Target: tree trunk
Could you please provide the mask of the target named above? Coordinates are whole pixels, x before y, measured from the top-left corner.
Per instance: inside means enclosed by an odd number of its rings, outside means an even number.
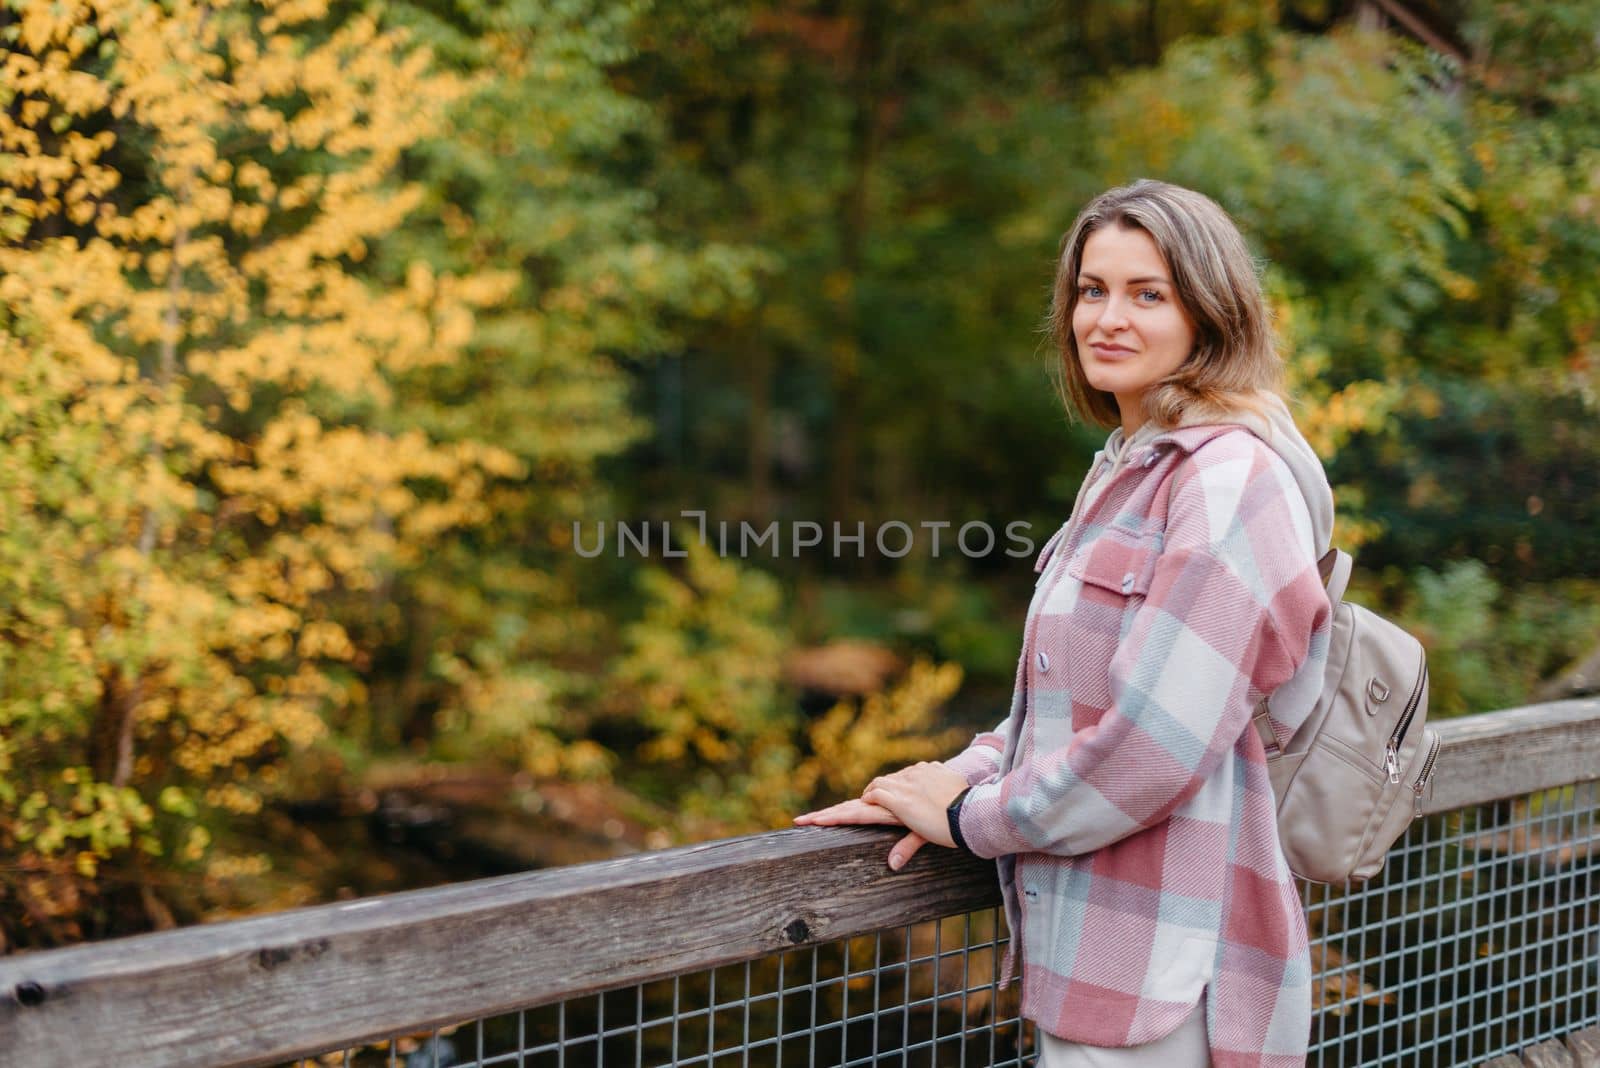
[[[134,761],[134,729],[136,725],[136,710],[141,698],[141,685],[136,681],[130,685],[120,670],[109,666],[101,674],[101,693],[89,742],[89,766],[96,779],[118,787],[126,786],[131,780]]]
[[[102,694],[91,746],[91,764],[97,778],[117,787],[128,786],[133,775],[138,707],[143,697],[144,681],[142,677],[127,681],[120,669],[112,667],[102,675]],[[187,228],[180,224],[174,235],[167,287],[168,301],[163,313],[163,330],[154,379],[159,404],[165,401],[177,378],[179,333],[181,328],[179,306],[184,276],[179,260],[188,238]],[[138,553],[147,559],[152,555],[159,535],[159,520],[154,508],[147,506],[142,517],[137,544]],[[149,455],[158,464],[163,460],[165,451],[159,440],[149,444]]]

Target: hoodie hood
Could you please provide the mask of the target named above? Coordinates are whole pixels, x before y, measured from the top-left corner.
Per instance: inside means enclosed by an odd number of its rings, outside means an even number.
[[[1199,425],[1232,424],[1244,427],[1275,451],[1288,467],[1306,502],[1316,550],[1319,557],[1330,549],[1334,514],[1333,494],[1320,459],[1299,430],[1283,400],[1276,394],[1263,392],[1259,395],[1262,411],[1233,410],[1224,415],[1211,411],[1190,409],[1180,421],[1179,428]],[[1127,439],[1121,427],[1114,428],[1102,452],[1113,467],[1124,453],[1171,433],[1173,428],[1158,428],[1148,422]]]
[[[1311,521],[1316,549],[1319,558],[1329,550],[1335,513],[1333,495],[1322,462],[1298,428],[1284,401],[1275,394],[1263,394],[1264,410],[1261,416],[1247,412],[1238,413],[1237,420],[1275,451],[1286,464],[1305,498]]]

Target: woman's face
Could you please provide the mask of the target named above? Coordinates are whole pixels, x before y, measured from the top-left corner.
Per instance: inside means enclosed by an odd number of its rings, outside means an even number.
[[[1179,302],[1166,261],[1147,232],[1111,224],[1093,232],[1084,245],[1077,285],[1079,290],[1071,321],[1081,365],[1090,386],[1115,395],[1125,433],[1130,436],[1144,421],[1141,403],[1145,391],[1180,367],[1191,352],[1196,338],[1195,328]]]

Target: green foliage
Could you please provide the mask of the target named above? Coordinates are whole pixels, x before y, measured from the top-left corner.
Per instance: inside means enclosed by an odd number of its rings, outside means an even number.
[[[637,755],[646,763],[637,779],[680,812],[679,834],[695,837],[786,825],[795,813],[818,802],[854,795],[881,768],[946,755],[961,733],[937,729],[937,712],[961,683],[959,666],[918,661],[895,686],[857,701],[840,701],[814,723],[806,724],[782,679],[783,658],[790,645],[780,588],[771,576],[718,556],[690,536],[685,542],[687,557],[682,575],[650,566],[639,573],[644,615],[624,629],[625,648],[607,673],[608,704],[614,716],[643,729]]]
[[[782,720],[788,711],[779,694],[780,653],[786,645],[779,614],[782,601],[774,578],[720,558],[692,537],[687,543],[687,570],[682,580],[656,566],[642,569],[638,578],[645,605],[644,618],[626,628],[627,651],[615,668],[614,681],[638,695],[640,721],[655,734],[645,754],[649,759],[715,767],[746,761],[759,741],[775,728],[786,736],[791,726]]]
[[[800,757],[793,742],[800,729],[795,706],[781,686],[781,656],[786,646],[779,587],[772,577],[719,558],[690,535],[685,573],[680,577],[654,566],[641,570],[638,578],[645,614],[624,630],[625,649],[610,668],[607,688],[616,716],[637,721],[647,734],[638,756],[668,772],[672,798],[691,822],[772,824],[801,800],[790,782]]]
[[[641,21],[641,54],[624,69],[629,86],[647,86],[667,128],[662,150],[640,178],[658,198],[666,232],[740,238],[766,251],[778,266],[751,316],[686,334],[690,346],[675,384],[659,381],[663,418],[649,488],[654,501],[664,481],[669,502],[703,507],[708,476],[735,508],[766,516],[779,496],[814,513],[849,521],[871,510],[955,514],[981,485],[995,514],[1043,516],[1011,475],[1008,459],[1028,450],[1071,451],[1057,404],[1044,389],[1035,333],[1059,220],[1039,208],[1039,189],[1061,179],[1060,148],[1071,147],[1075,117],[1043,94],[1054,78],[1049,44],[1060,39],[1059,14],[1046,4],[864,4],[834,13],[814,13],[788,4],[705,3],[656,6]],[[782,439],[804,441],[804,449],[782,449]]]
[[[427,56],[362,13],[328,26],[318,2],[270,11],[241,2],[171,7],[109,0],[101,5],[25,5],[0,27],[7,44],[0,139],[13,149],[0,173],[0,216],[9,239],[0,252],[0,562],[0,776],[0,847],[17,861],[0,873],[0,935],[9,943],[43,943],[226,904],[239,870],[260,868],[263,858],[209,848],[218,830],[260,811],[286,756],[323,736],[324,713],[360,699],[350,678],[371,651],[352,640],[347,607],[369,604],[385,570],[483,519],[482,490],[516,474],[516,459],[478,438],[448,443],[389,423],[397,378],[457,358],[476,308],[495,302],[505,287],[491,274],[442,274],[414,261],[396,286],[369,289],[350,269],[413,208],[418,194],[392,173],[401,152],[432,131],[459,84],[427,68]]]
[[[1422,569],[1412,577],[1412,594],[1401,619],[1423,639],[1428,650],[1430,677],[1430,710],[1445,716],[1475,713],[1525,703],[1535,685],[1589,650],[1600,627],[1600,599],[1594,582],[1572,582],[1553,587],[1531,587],[1506,592],[1482,562],[1468,559],[1452,563],[1437,571]]]
[[[398,3],[392,12],[472,87],[450,114],[450,136],[423,143],[413,152],[412,171],[429,191],[418,222],[383,243],[376,271],[393,280],[417,257],[458,270],[490,268],[514,273],[515,288],[506,302],[480,315],[465,359],[413,375],[403,384],[406,422],[449,441],[486,437],[518,458],[529,477],[495,493],[493,518],[461,540],[392,577],[393,610],[373,620],[374,642],[408,651],[403,670],[375,679],[373,742],[435,742],[450,756],[515,754],[525,769],[541,775],[604,773],[612,759],[584,737],[595,695],[591,672],[608,630],[603,614],[579,602],[584,583],[598,581],[607,563],[577,560],[569,543],[573,522],[604,516],[614,506],[596,465],[640,439],[647,425],[630,404],[624,360],[650,361],[679,345],[672,324],[732,314],[752,295],[764,259],[735,244],[664,241],[653,222],[651,198],[628,181],[629,161],[654,139],[650,108],[609,83],[607,69],[627,58],[638,5],[573,2],[455,6]]]
[[[459,28],[418,16],[414,34],[314,2],[276,11],[241,1],[178,9],[127,3],[43,10],[8,23],[6,144],[25,148],[0,170],[0,214],[13,241],[3,250],[0,504],[6,644],[0,647],[0,838],[23,851],[19,877],[0,882],[22,905],[7,940],[72,938],[81,902],[104,892],[113,925],[200,914],[256,893],[233,876],[257,874],[265,858],[207,848],[283,788],[335,792],[378,751],[415,746],[443,757],[508,759],[539,775],[604,775],[614,758],[584,736],[601,613],[578,605],[577,561],[564,540],[572,519],[606,507],[595,465],[640,436],[618,363],[672,346],[672,321],[726,313],[748,297],[762,258],[728,245],[671,248],[651,234],[649,201],[618,173],[649,129],[649,109],[608,85],[603,69],[626,55],[627,11],[572,4],[463,9]],[[450,62],[434,63],[418,38],[435,41]]]

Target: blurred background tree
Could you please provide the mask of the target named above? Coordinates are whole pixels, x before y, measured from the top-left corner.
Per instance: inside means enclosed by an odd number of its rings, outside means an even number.
[[[510,280],[489,272],[450,275],[414,260],[398,285],[370,287],[354,272],[375,241],[398,226],[422,196],[418,186],[392,179],[401,152],[431,132],[462,85],[364,14],[329,25],[319,4],[276,5],[27,5],[8,26],[4,231],[4,469],[0,579],[6,611],[0,835],[15,863],[4,870],[6,912],[39,939],[73,938],[194,911],[220,879],[262,868],[264,858],[211,847],[216,817],[253,815],[294,752],[325,736],[339,709],[363,702],[359,677],[376,651],[346,624],[368,614],[390,571],[422,560],[453,533],[483,524],[494,485],[523,476],[520,458],[485,439],[442,440],[406,424],[394,381],[457,357],[473,330],[472,308],[505,299]]]
[[[1278,0],[811,2],[800,0],[392,0],[386,5],[284,0],[3,0],[0,135],[0,761],[0,930],[8,947],[37,945],[777,825],[796,809],[852,793],[882,766],[946,754],[1005,709],[1032,572],[1004,549],[969,559],[952,544],[962,522],[1057,527],[1102,434],[1063,418],[1040,328],[1060,234],[1088,196],[1146,174],[1205,189],[1237,217],[1263,258],[1302,422],[1337,483],[1340,544],[1360,547],[1359,595],[1402,615],[1430,642],[1436,707],[1446,715],[1523,702],[1597,643],[1600,275],[1600,11],[1579,0]],[[577,555],[573,524],[676,520],[685,508],[731,524],[949,521],[940,555],[809,554],[720,559],[696,546],[679,559]]]

